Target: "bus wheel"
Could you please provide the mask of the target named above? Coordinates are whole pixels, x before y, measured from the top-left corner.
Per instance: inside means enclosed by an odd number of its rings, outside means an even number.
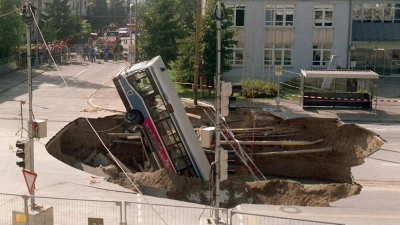
[[[138,110],[131,110],[126,113],[124,118],[125,122],[126,122],[133,125],[134,124],[141,125],[144,121],[144,119],[142,113]]]

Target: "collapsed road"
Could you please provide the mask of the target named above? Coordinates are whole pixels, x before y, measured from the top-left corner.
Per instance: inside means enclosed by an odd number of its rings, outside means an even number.
[[[354,125],[346,124],[334,119],[302,118],[283,120],[259,109],[253,108],[240,108],[229,117],[228,123],[233,131],[238,134],[238,141],[273,141],[278,143],[289,142],[297,143],[302,145],[246,145],[242,147],[253,159],[257,166],[268,179],[264,181],[253,181],[247,169],[238,157],[234,157],[235,162],[234,167],[235,174],[221,184],[221,192],[225,194],[223,207],[232,207],[241,203],[306,205],[311,206],[328,206],[330,202],[357,194],[361,191],[361,186],[353,182],[350,168],[362,164],[366,155],[380,147],[385,141],[372,132]],[[108,117],[88,120],[80,118],[70,123],[45,145],[49,153],[61,161],[69,165],[83,170],[87,167],[97,170],[96,175],[102,174],[109,181],[131,189],[132,186],[113,160],[102,142],[106,145],[110,152],[129,170],[128,174],[137,186],[150,186],[156,188],[164,189],[168,198],[204,204],[208,204],[210,200],[209,192],[212,185],[208,181],[180,176],[165,169],[155,171],[145,152],[142,141],[136,138],[119,137],[111,134],[120,133],[125,133],[126,128],[123,114]],[[211,121],[205,116],[203,107],[186,108],[187,112],[200,117],[190,119],[194,129],[209,125]],[[329,148],[333,151],[311,152],[294,154],[250,155],[254,153],[283,152],[296,150],[315,149]],[[206,149],[206,154],[210,164],[214,159],[213,151]],[[235,132],[235,129],[244,129],[251,132]],[[228,144],[222,147],[229,148]],[[303,144],[309,142],[308,146]]]

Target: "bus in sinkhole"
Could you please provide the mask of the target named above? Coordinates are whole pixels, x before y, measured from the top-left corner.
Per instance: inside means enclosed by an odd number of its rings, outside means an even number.
[[[182,104],[181,100],[176,91],[161,56],[157,56],[149,61],[138,63],[124,69],[114,76],[113,81],[121,99],[127,111],[124,117],[125,122],[135,129],[139,130],[144,138],[147,142],[147,150],[158,168],[166,168],[180,175],[192,177],[197,177],[204,180],[209,180],[210,164]]]

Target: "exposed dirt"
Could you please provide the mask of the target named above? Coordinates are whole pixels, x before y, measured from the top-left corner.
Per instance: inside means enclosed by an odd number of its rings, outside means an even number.
[[[253,155],[252,159],[265,176],[275,176],[267,181],[250,182],[247,169],[238,157],[234,158],[236,175],[221,183],[221,191],[222,207],[233,207],[242,203],[317,206],[328,206],[330,202],[360,193],[361,186],[353,182],[350,168],[364,163],[365,155],[383,145],[384,141],[374,133],[354,125],[347,125],[333,119],[302,118],[287,120],[283,120],[259,109],[241,108],[226,119],[231,129],[240,128],[266,128],[261,131],[235,133],[235,137],[241,141],[303,141],[316,143],[304,145],[270,145],[266,146],[242,145],[247,153],[259,153],[330,148],[333,151],[283,155]],[[137,187],[142,185],[166,189],[168,198],[204,204],[210,204],[211,183],[197,179],[178,176],[174,173],[164,169],[153,172],[138,172],[137,164],[133,165],[132,158],[139,164],[143,164],[143,152],[141,143],[131,143],[115,142],[110,138],[109,133],[124,132],[123,121],[121,116],[90,120],[93,126],[113,154],[127,166],[131,169],[130,177]],[[61,132],[46,146],[50,154],[68,164],[72,166],[78,162],[83,162],[94,149],[106,156],[107,152],[101,144],[87,122],[82,119],[78,119],[70,124]],[[190,118],[195,129],[211,123],[201,107],[186,109],[188,113],[200,115],[201,119]],[[132,189],[133,187],[121,173],[117,173],[115,169],[105,168],[104,171],[111,176],[110,181]],[[214,160],[213,152],[206,154],[210,162]],[[308,181],[302,183],[287,179],[304,179]],[[224,145],[224,149],[229,149],[230,145]],[[281,180],[276,177],[286,177]]]

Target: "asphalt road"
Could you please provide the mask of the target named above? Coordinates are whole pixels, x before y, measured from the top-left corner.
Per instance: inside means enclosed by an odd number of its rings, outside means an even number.
[[[35,141],[35,172],[39,174],[36,183],[36,196],[51,196],[75,198],[104,199],[126,199],[133,198],[133,192],[115,185],[110,184],[102,179],[75,169],[58,161],[48,154],[44,146],[55,134],[70,122],[80,117],[85,118],[96,118],[115,114],[115,110],[123,110],[122,102],[117,96],[111,80],[114,75],[128,64],[123,61],[103,63],[91,63],[77,59],[70,64],[59,67],[60,71],[55,68],[34,70],[32,108],[35,119],[47,119],[48,137]],[[352,172],[356,182],[360,183],[363,187],[361,194],[332,203],[330,207],[313,207],[258,205],[240,205],[235,210],[251,213],[260,213],[275,216],[350,224],[400,224],[400,217],[397,205],[400,200],[400,181],[399,138],[400,124],[395,122],[399,119],[399,105],[381,107],[378,114],[369,112],[349,109],[343,110],[322,109],[300,110],[295,102],[283,101],[280,106],[285,110],[272,113],[285,119],[301,116],[312,116],[335,117],[341,119],[347,123],[356,123],[360,126],[373,131],[387,141],[381,149],[369,156],[363,165],[353,168]],[[16,166],[15,143],[22,133],[16,133],[21,127],[21,107],[25,129],[29,111],[28,104],[28,88],[26,80],[26,71],[18,71],[0,77],[0,120],[2,128],[0,132],[0,170],[4,174],[0,177],[8,185],[0,185],[0,193],[17,194],[27,194],[27,189],[20,168]],[[256,102],[259,107],[274,107],[276,102],[272,101]],[[254,104],[247,101],[238,104],[244,106]],[[155,202],[160,202],[158,198],[148,198]],[[27,133],[23,131],[22,136],[27,138]],[[23,99],[27,104],[20,104]],[[251,224],[248,220],[243,224]],[[387,119],[385,123],[379,122]]]

